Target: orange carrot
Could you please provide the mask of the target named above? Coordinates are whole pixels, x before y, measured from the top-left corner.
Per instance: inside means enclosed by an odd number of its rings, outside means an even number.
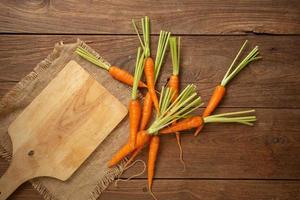
[[[153,102],[155,109],[156,107],[157,112],[159,112],[159,104],[155,89],[155,81],[154,64],[153,59],[151,57],[147,57],[145,63],[144,68],[145,78],[146,76],[146,81],[148,89],[148,91]]]
[[[160,140],[159,136],[153,136],[151,139],[149,148],[148,165],[148,186],[150,193],[152,189],[152,184],[155,171],[155,164],[157,157],[159,146]]]
[[[225,87],[221,85],[218,85],[215,89],[212,96],[211,97],[206,108],[205,108],[204,112],[202,116],[205,117],[206,117],[212,114],[213,112],[219,104],[223,97],[224,97],[225,93]],[[195,132],[194,135],[197,136],[199,134],[203,127],[203,125],[199,127],[198,127]]]
[[[186,130],[194,128],[201,126],[204,122],[203,123],[203,118],[199,116],[195,116],[177,122],[177,123],[163,129],[158,132],[161,134],[167,134],[174,133],[180,131]]]
[[[225,93],[225,87],[221,85],[220,85],[216,87],[211,98],[210,99],[207,106],[204,111],[203,116],[204,117],[211,115],[211,114],[216,108],[222,99]]]
[[[223,78],[221,82],[221,84],[216,87],[210,100],[202,116],[202,117],[206,117],[211,115],[219,104],[223,97],[225,93],[225,87],[238,73],[250,63],[261,58],[261,57],[258,56],[259,54],[258,46],[255,47],[238,65],[233,69],[236,63],[236,62],[241,54],[247,43],[247,39],[242,46],[231,64]],[[203,124],[202,126],[198,127],[193,135],[197,136],[203,128]]]
[[[129,110],[130,128],[130,133],[129,142],[132,146],[132,148],[134,148],[136,143],[136,139],[139,127],[139,124],[141,116],[141,107],[140,103],[138,99],[131,99],[129,106]]]
[[[179,91],[179,79],[178,75],[172,75],[169,80],[168,86],[173,90],[174,94],[172,101],[173,101],[178,97]]]
[[[174,75],[174,73],[170,78],[169,83],[168,83],[170,88],[171,88],[174,93],[175,93],[172,100],[174,103],[174,100],[178,97],[179,91],[179,79],[178,75]],[[179,148],[180,154],[180,161],[183,165],[185,171],[185,164],[183,158],[183,152],[181,144],[180,132],[175,132],[176,140]],[[174,124],[177,122],[172,123]]]
[[[134,85],[133,84],[134,79],[132,75],[130,73],[115,66],[111,66],[109,69],[109,74],[114,78],[119,81],[124,83],[130,86]],[[141,81],[139,81],[138,87],[147,87],[147,85]]]
[[[142,112],[141,120],[140,125],[140,129],[138,130],[145,130],[147,125],[151,118],[152,114],[152,106],[153,106],[151,97],[149,93],[150,92],[147,92],[144,98]]]
[[[136,148],[138,148],[142,147],[149,142],[150,138],[149,133],[148,135],[147,131],[139,131],[137,135],[135,148],[132,148],[132,145],[128,143],[123,146],[112,158],[109,162],[108,166],[111,167],[115,165],[129,154],[133,152]]]
[[[130,86],[133,86],[134,79],[132,75],[128,72],[118,67],[114,66],[112,66],[106,61],[104,59],[100,57],[98,57],[91,53],[89,51],[82,47],[78,47],[75,52],[80,56],[90,62],[103,69],[107,70],[112,77],[117,80]],[[146,84],[141,81],[139,81],[138,87],[147,87]]]

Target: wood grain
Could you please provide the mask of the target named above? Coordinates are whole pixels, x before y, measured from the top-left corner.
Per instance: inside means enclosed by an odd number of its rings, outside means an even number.
[[[158,199],[166,199],[179,200],[183,199],[188,200],[198,200],[202,199],[209,200],[229,200],[238,199],[242,200],[257,199],[263,200],[278,199],[283,200],[300,199],[300,181],[258,181],[224,180],[178,180],[154,180],[153,189],[154,194],[156,195]],[[98,200],[121,199],[130,199],[134,194],[134,198],[138,200],[149,200],[153,199],[147,191],[146,180],[135,180],[128,183],[120,183],[117,188],[112,185],[107,191],[106,190]]]
[[[223,107],[252,107],[260,108],[264,107],[273,108],[300,108],[300,82],[298,74],[300,73],[300,62],[298,53],[300,49],[300,36],[253,36],[249,37],[241,36],[226,36],[222,37],[216,36],[184,36],[182,39],[183,47],[181,79],[184,85],[191,82],[196,84],[203,99],[206,102],[210,96],[213,89],[221,80],[239,48],[245,39],[249,39],[250,44],[248,51],[255,45],[259,45],[263,60],[257,62],[252,64],[247,68],[228,85],[228,94],[221,105]],[[54,43],[62,40],[68,42],[72,42],[78,37],[84,40],[101,54],[106,59],[113,64],[120,66],[132,72],[135,60],[136,48],[138,44],[137,38],[133,36],[34,36],[27,35],[19,36],[6,36],[0,37],[0,44],[5,47],[0,50],[0,61],[2,64],[0,67],[0,95],[3,96],[5,92],[24,76],[32,70],[34,66],[50,52]],[[171,72],[170,56],[169,56],[162,70],[162,74],[158,87],[166,83],[167,79]],[[153,54],[155,54],[156,45],[153,45]],[[156,37],[152,40],[156,41]]]
[[[218,84],[243,41],[249,39],[251,46],[259,45],[263,59],[246,69],[228,85],[228,93],[217,112],[255,108],[258,119],[254,127],[224,124],[207,125],[197,139],[187,133],[182,134],[182,142],[187,171],[183,173],[178,157],[178,151],[174,136],[163,136],[154,184],[154,191],[159,199],[188,199],[227,200],[245,199],[281,200],[300,199],[300,153],[300,82],[299,78],[300,70],[299,50],[300,46],[300,3],[296,0],[286,1],[282,0],[274,1],[243,0],[229,1],[216,0],[156,1],[110,1],[48,0],[30,1],[2,0],[0,4],[0,98],[23,77],[32,70],[35,65],[48,55],[53,48],[53,44],[60,41],[73,42],[78,37],[85,41],[102,55],[107,60],[132,72],[135,60],[136,49],[139,44],[131,24],[131,18],[138,19],[147,14],[152,20],[152,33],[157,34],[161,28],[183,36],[181,86],[191,83],[196,84],[204,101],[208,100],[215,85]],[[120,182],[118,188],[112,186],[107,189],[99,199],[142,199],[152,199],[146,188],[146,176],[144,175],[128,183]],[[26,182],[8,199],[15,200],[23,199],[38,200],[44,199]],[[159,87],[165,84],[171,71],[170,58],[168,58],[160,78]],[[142,170],[142,165],[136,165],[122,176],[125,178]],[[4,160],[0,159],[0,176],[9,167]],[[147,160],[147,151],[144,150],[139,159]],[[157,45],[152,43],[153,56]],[[153,37],[153,42],[157,42],[157,37]]]
[[[76,0],[61,1],[57,0],[23,1],[21,3],[18,1],[5,0],[0,2],[0,32],[5,33],[72,33],[95,34],[130,34],[134,33],[131,23],[132,18],[138,19],[147,14],[152,20],[152,32],[157,33],[162,29],[167,29],[177,34],[239,34],[248,33],[295,34],[300,34],[300,6],[297,0],[286,1],[280,0],[275,2],[271,0],[262,1],[256,0],[247,0],[229,1],[215,0],[211,1],[203,0],[197,0],[179,1],[175,0],[154,2],[150,1],[90,1],[88,2]]]
[[[161,140],[161,146],[157,163],[156,173],[155,177],[160,178],[213,178],[222,179],[226,178],[245,179],[300,179],[300,155],[295,152],[300,152],[300,137],[299,133],[300,129],[300,114],[299,109],[295,110],[289,109],[256,109],[256,113],[258,120],[253,127],[233,124],[209,124],[204,127],[203,132],[196,138],[189,132],[182,134],[182,144],[184,152],[184,157],[187,167],[187,171],[182,173],[182,166],[179,161],[179,153],[174,136],[164,136]],[[123,176],[125,178],[142,171],[142,164],[138,164],[126,172]],[[146,148],[138,158],[147,161],[148,149]],[[230,109],[219,109],[217,113],[235,110],[236,111],[241,109]],[[142,177],[146,178],[146,173]]]
[[[185,199],[189,200],[202,199],[204,198],[208,200],[229,200],[242,199],[240,200],[257,199],[266,200],[273,199],[288,200],[300,198],[300,193],[299,189],[300,183],[299,181],[283,181],[277,180],[273,181],[257,180],[178,180],[175,179],[171,180],[154,180],[154,184],[153,188],[155,193],[159,199]],[[132,199],[133,194],[137,200],[142,199],[140,200],[152,199],[147,192],[146,180],[133,180],[129,182],[119,182],[118,187],[111,185],[101,196],[98,200],[125,199]],[[26,199],[35,200],[41,200],[43,199],[31,186],[28,182],[21,186],[19,190],[14,193],[8,200],[22,200]]]
[[[182,168],[178,158],[178,150],[174,136],[169,136],[163,137],[162,139],[159,157],[157,165],[156,178],[173,179],[179,178],[181,179],[185,178],[238,179],[300,179],[300,158],[298,153],[300,150],[300,135],[298,134],[300,130],[300,114],[299,110],[283,109],[257,109],[257,113],[258,121],[253,128],[240,125],[219,124],[213,125],[207,125],[199,137],[195,138],[188,133],[182,134],[182,143],[184,151],[184,156],[187,166],[187,171],[182,173]],[[122,177],[126,178],[141,171],[143,166],[139,164],[127,171]],[[138,159],[147,160],[147,152],[145,149]],[[233,109],[220,109],[219,112],[225,112]],[[141,178],[147,178],[144,174]],[[4,171],[5,165],[1,166]]]

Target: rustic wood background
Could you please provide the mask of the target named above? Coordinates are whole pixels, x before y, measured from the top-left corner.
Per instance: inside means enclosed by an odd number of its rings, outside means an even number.
[[[0,98],[10,89],[52,50],[54,43],[59,41],[74,42],[78,37],[85,41],[111,62],[132,71],[138,40],[134,34],[131,24],[131,19],[148,15],[152,20],[153,41],[157,41],[157,34],[161,28],[182,36],[182,86],[192,82],[196,84],[204,101],[207,101],[214,87],[221,79],[240,46],[246,38],[250,41],[250,46],[259,45],[263,60],[257,62],[246,69],[229,85],[227,95],[217,112],[256,108],[258,121],[253,128],[239,125],[207,125],[199,137],[195,138],[188,133],[181,136],[187,168],[187,172],[182,172],[182,167],[178,160],[178,150],[173,136],[167,136],[162,139],[161,151],[158,160],[154,191],[159,199],[204,199],[208,200],[247,199],[266,199],[287,200],[300,199],[300,40],[300,3],[296,0],[235,0],[209,0],[130,1],[118,0],[114,1],[42,0],[1,0],[0,5]],[[147,192],[145,175],[128,182],[119,184],[118,188],[111,186],[99,199],[152,199]],[[42,200],[41,196],[28,183],[24,183],[9,199],[15,200],[19,199]],[[164,84],[171,70],[169,57],[158,85]],[[142,166],[136,166],[124,174],[123,179],[140,171]],[[9,164],[0,158],[0,174],[4,173]],[[146,159],[148,153],[144,152],[139,158]]]

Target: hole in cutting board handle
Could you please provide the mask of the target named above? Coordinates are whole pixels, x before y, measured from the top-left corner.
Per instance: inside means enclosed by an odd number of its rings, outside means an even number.
[[[34,150],[30,150],[28,153],[28,156],[33,156],[34,154]],[[1,193],[0,192],[0,194],[1,194]]]

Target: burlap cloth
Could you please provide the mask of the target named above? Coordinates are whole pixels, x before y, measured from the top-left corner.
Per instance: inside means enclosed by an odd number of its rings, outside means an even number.
[[[12,145],[7,130],[9,125],[22,111],[45,87],[65,65],[72,59],[79,63],[84,68],[98,81],[125,105],[127,106],[130,98],[130,88],[127,86],[118,82],[111,78],[107,71],[98,68],[73,53],[77,46],[82,46],[97,56],[100,56],[83,42],[79,40],[76,43],[68,44],[59,43],[55,45],[53,52],[36,66],[33,71],[24,78],[10,91],[4,96],[0,103],[0,156],[9,161],[11,157]],[[45,177],[37,178],[31,181],[32,184],[37,191],[42,194],[45,199],[50,200],[56,199],[61,200],[69,199],[76,200],[97,199],[104,189],[113,181],[115,177],[122,173],[124,161],[118,166],[112,169],[107,169],[107,163],[112,154],[116,152],[118,148],[126,142],[129,128],[128,118],[127,116],[99,146],[93,153],[67,181],[63,182],[59,180]]]

